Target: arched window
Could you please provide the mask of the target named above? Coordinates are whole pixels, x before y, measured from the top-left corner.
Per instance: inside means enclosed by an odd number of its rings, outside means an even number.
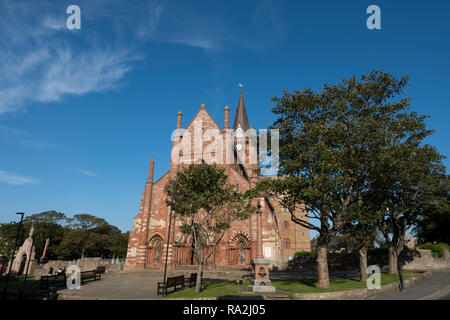
[[[285,240],[285,243],[284,244],[286,249],[289,249],[289,240]]]
[[[158,238],[154,244],[155,251],[154,256],[154,264],[160,264],[161,262],[161,256],[162,246],[160,238],[159,240]]]
[[[287,222],[289,221],[284,221],[284,229],[287,230],[288,230],[289,223]]]

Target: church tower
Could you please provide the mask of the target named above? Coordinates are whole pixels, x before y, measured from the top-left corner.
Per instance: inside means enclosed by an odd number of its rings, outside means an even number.
[[[233,124],[233,128],[235,135],[235,139],[236,161],[238,165],[243,167],[248,178],[252,184],[256,183],[258,176],[256,172],[258,168],[257,139],[254,127],[251,127],[248,118],[242,90],[241,90],[235,117]]]

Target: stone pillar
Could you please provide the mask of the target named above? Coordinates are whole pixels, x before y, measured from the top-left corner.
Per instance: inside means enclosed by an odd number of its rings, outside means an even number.
[[[143,200],[143,207],[141,227],[141,232],[138,251],[136,262],[136,267],[143,268],[146,266],[148,259],[148,241],[150,222],[151,211],[152,195],[153,184],[154,164],[154,160],[153,155],[150,161],[148,177],[146,182]]]
[[[262,243],[262,213],[260,209],[260,204],[258,201],[257,218],[257,253],[256,258],[258,259],[262,259],[264,258],[263,254]]]
[[[177,127],[175,128],[180,129],[181,129],[182,114],[181,109],[179,112],[178,110],[177,117]]]
[[[47,237],[45,244],[43,252],[41,259],[40,258],[41,263],[46,263],[47,260],[46,255],[49,243],[49,239]]]
[[[229,129],[229,107],[227,106],[225,106],[224,111],[224,130]]]
[[[254,267],[254,280],[251,281],[251,285],[247,288],[253,292],[274,292],[277,290],[271,284],[269,277],[269,264],[270,262],[263,257],[262,242],[262,215],[261,206],[258,201],[257,209],[256,214],[257,212],[257,255],[255,259],[253,259],[252,264]]]

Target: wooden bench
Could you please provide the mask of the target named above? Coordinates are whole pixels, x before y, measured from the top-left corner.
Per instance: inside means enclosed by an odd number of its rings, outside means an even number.
[[[98,266],[97,269],[97,271],[101,273],[105,273],[105,266]]]
[[[195,286],[197,277],[197,273],[191,273],[190,277],[184,279],[184,283],[185,287],[188,286],[186,287],[191,287]]]
[[[65,273],[60,273],[62,274],[52,275],[45,275],[40,277],[40,288],[43,289],[48,289],[50,285],[54,287],[58,286],[65,286],[67,278]]]
[[[80,272],[80,277],[81,283],[83,283],[87,280],[91,279],[96,280],[101,280],[101,272],[96,269],[93,270]]]
[[[168,292],[168,288],[173,288],[173,292],[179,289],[183,289],[185,286],[184,275],[179,276],[171,277],[167,278],[166,282],[158,282],[157,293],[157,294],[161,294],[161,291],[165,296]]]

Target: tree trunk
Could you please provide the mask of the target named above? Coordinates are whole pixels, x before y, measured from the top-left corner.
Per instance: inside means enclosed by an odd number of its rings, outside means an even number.
[[[368,275],[367,274],[367,247],[365,246],[359,250],[360,269],[360,281],[366,284]]]
[[[400,262],[399,259],[396,259],[397,263],[396,269],[398,273],[399,277],[399,287],[400,291],[403,291],[404,289],[404,284],[402,275],[401,270]],[[397,254],[396,256],[398,256]]]
[[[397,258],[397,254],[395,249],[393,246],[389,246],[388,250],[389,260],[389,274],[398,274]]]
[[[203,265],[203,261],[199,261],[198,259],[197,277],[196,282],[195,292],[196,294],[200,293],[201,289],[202,279]]]
[[[316,260],[318,264],[318,282],[317,287],[322,288],[329,288],[329,275],[328,271],[327,252],[327,246],[322,244],[317,246],[317,258]]]

